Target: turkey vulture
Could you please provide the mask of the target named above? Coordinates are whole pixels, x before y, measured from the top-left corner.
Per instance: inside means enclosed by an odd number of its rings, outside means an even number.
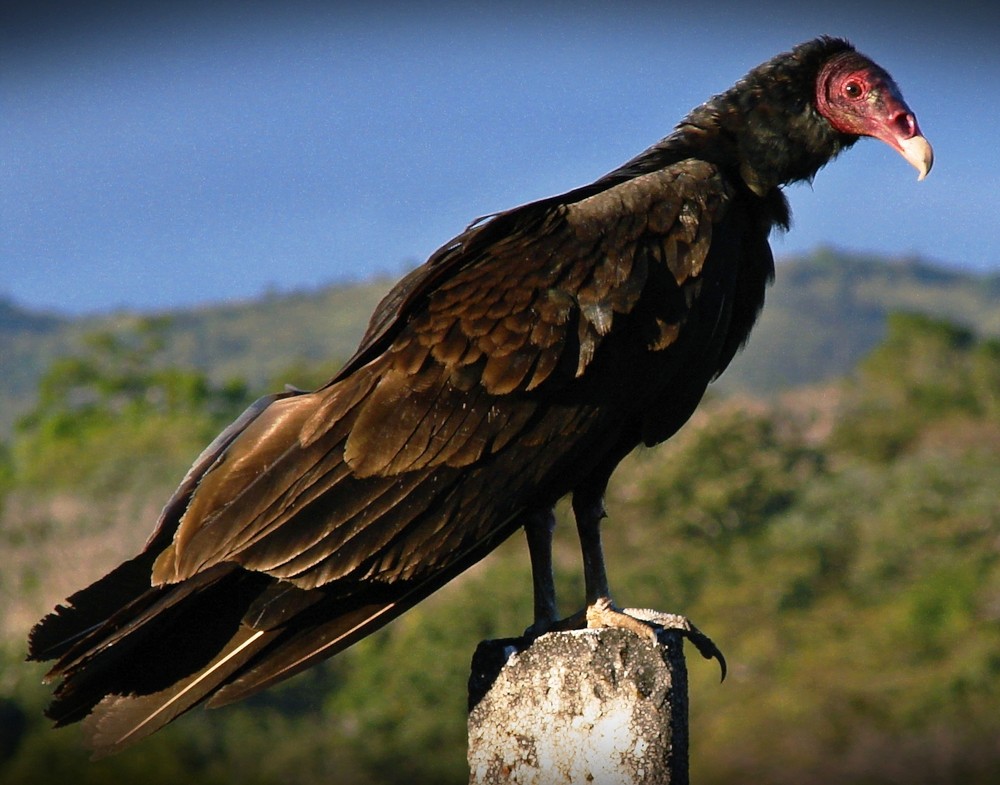
[[[82,720],[98,753],[113,752],[153,732],[200,702],[215,707],[246,697],[344,649],[389,622],[482,558],[520,527],[526,530],[534,578],[534,635],[558,625],[551,576],[552,505],[570,493],[582,546],[588,614],[583,624],[630,624],[611,603],[600,544],[603,493],[615,467],[635,446],[659,444],[678,430],[748,337],[775,269],[767,235],[790,224],[783,185],[806,179],[863,135],[889,143],[925,177],[933,153],[890,75],[843,40],[822,37],[800,45],[753,69],[731,88],[692,110],[671,134],[619,168],[588,185],[478,220],[400,281],[380,303],[355,354],[327,384],[313,391],[290,389],[258,400],[204,450],[167,503],[144,550],[40,620],[30,635],[30,659],[56,661],[47,677],[62,679],[47,713],[59,726]]]

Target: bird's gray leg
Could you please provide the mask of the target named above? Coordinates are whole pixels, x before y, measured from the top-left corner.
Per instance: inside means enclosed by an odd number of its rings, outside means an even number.
[[[557,615],[552,559],[552,542],[555,525],[554,511],[550,508],[532,513],[525,520],[523,524],[527,540],[532,572],[534,603],[534,622],[525,632],[526,637],[537,637],[552,628],[556,621]]]
[[[598,495],[585,494],[578,491],[573,495],[573,507],[582,552],[586,601],[586,626],[590,628],[615,627],[628,629],[656,642],[658,637],[655,628],[618,610],[612,602],[608,583],[601,539],[600,523],[607,515],[602,494]]]
[[[724,680],[727,670],[724,656],[711,639],[700,631],[684,616],[647,609],[618,609],[611,600],[601,542],[600,523],[607,516],[602,494],[592,495],[576,492],[572,498],[583,558],[586,599],[586,627],[591,628],[613,627],[627,629],[658,643],[660,629],[677,630],[690,640],[706,659],[718,659]]]
[[[573,508],[582,552],[586,601],[588,609],[603,600],[610,602],[610,595],[604,560],[600,529],[600,521],[607,516],[602,494],[589,497],[578,492],[573,495]]]

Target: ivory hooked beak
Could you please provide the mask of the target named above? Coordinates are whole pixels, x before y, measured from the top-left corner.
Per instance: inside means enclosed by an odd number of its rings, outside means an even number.
[[[919,174],[918,181],[924,179],[932,168],[934,159],[933,150],[926,138],[919,134],[906,139],[897,140],[900,153],[910,164],[916,168]]]

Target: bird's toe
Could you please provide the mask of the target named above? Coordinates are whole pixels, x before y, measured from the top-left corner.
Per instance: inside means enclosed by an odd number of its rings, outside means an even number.
[[[677,631],[690,641],[704,658],[718,660],[721,672],[721,680],[725,679],[727,668],[725,657],[717,645],[685,616],[644,608],[634,608],[618,609],[609,598],[600,598],[597,602],[588,607],[586,611],[587,628],[611,627],[629,630],[658,644],[661,630]]]

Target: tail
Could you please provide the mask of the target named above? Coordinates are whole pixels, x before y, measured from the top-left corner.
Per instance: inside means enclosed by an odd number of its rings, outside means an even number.
[[[149,560],[144,554],[124,564],[104,578],[70,598],[68,607],[60,607],[34,627],[29,639],[29,660],[56,660],[45,680],[62,679],[46,712],[58,727],[83,720],[91,745],[100,753],[114,752],[160,728],[211,695],[266,647],[278,631],[250,629],[241,618],[274,580],[227,565],[210,570],[182,584],[149,588]]]
[[[29,639],[29,660],[56,660],[45,679],[62,679],[46,712],[58,727],[82,720],[88,744],[98,757],[115,753],[147,736],[203,702],[212,707],[233,703],[282,681],[339,652],[393,620],[487,554],[516,527],[510,521],[446,568],[412,581],[354,585],[349,594],[334,586],[305,590],[263,574],[229,564],[219,565],[180,583],[150,587],[151,556],[145,552],[77,594],[36,625]]]

